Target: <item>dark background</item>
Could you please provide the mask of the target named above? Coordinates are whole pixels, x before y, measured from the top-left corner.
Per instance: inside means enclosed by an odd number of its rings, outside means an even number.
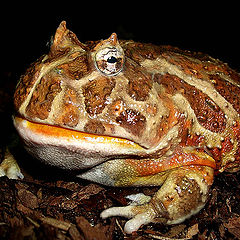
[[[2,42],[1,47],[2,60],[1,69],[1,81],[10,80],[15,83],[19,77],[25,70],[29,64],[37,59],[44,53],[48,53],[48,47],[46,46],[57,27],[62,20],[67,20],[67,27],[77,35],[80,41],[95,40],[108,38],[112,32],[116,32],[119,38],[145,42],[151,42],[155,44],[176,46],[188,50],[199,51],[204,52],[229,64],[233,68],[240,71],[239,55],[240,51],[239,17],[238,4],[234,5],[229,2],[206,2],[201,1],[173,2],[165,3],[162,1],[152,1],[123,2],[119,1],[103,2],[96,2],[92,1],[84,2],[80,1],[76,2],[67,1],[51,2],[30,2],[24,6],[20,0],[19,3],[8,3],[2,6],[1,19],[1,38]]]
[[[239,59],[240,49],[240,35],[239,4],[236,0],[234,5],[229,1],[185,1],[171,1],[167,3],[162,1],[111,1],[111,2],[91,0],[87,2],[79,1],[72,2],[63,0],[58,2],[28,1],[24,6],[22,1],[2,2],[0,16],[0,60],[0,146],[0,160],[3,155],[1,147],[15,139],[11,117],[13,111],[12,98],[15,86],[20,76],[32,62],[48,51],[47,44],[61,21],[66,19],[68,28],[74,32],[81,41],[105,39],[109,37],[112,32],[116,32],[119,38],[152,43],[162,45],[172,45],[188,50],[204,52],[229,64],[233,68],[240,72],[240,63]],[[238,234],[237,226],[234,229],[234,219],[237,221],[239,207],[237,186],[239,175],[221,175],[217,180],[208,205],[200,217],[189,222],[187,229],[193,229],[194,224],[199,222],[199,228],[202,234],[202,238],[214,230],[216,234],[222,229],[223,233],[227,232],[226,227]],[[51,178],[57,170],[45,172],[40,165],[36,165],[30,160],[21,156],[21,165],[25,160],[25,171],[30,168],[32,174],[34,166],[36,172],[43,177]],[[87,208],[98,216],[99,208],[97,204],[90,202],[87,206],[83,200],[82,208],[85,215]],[[44,183],[41,188],[45,192],[52,196],[56,196],[60,200],[58,190]],[[15,200],[17,190],[11,184],[10,187],[5,187],[4,196]],[[13,207],[7,208],[18,204],[3,204],[7,212],[4,216],[11,215]],[[109,191],[110,195],[123,200],[123,195]],[[46,229],[46,233],[48,237],[56,231],[51,228]],[[106,206],[97,196],[95,201]],[[37,229],[30,230],[40,233],[43,228]],[[30,188],[40,186],[36,181],[36,185],[31,184]],[[109,204],[111,197],[108,197],[105,202]],[[21,186],[26,190],[27,182]],[[26,216],[25,212],[20,214],[15,216]],[[41,193],[39,189],[30,191]],[[62,176],[70,177],[65,172]],[[61,208],[59,216],[63,217]],[[29,233],[29,225],[26,229]],[[220,239],[219,234],[215,238]],[[174,232],[172,227],[169,231]],[[228,226],[225,221],[229,221]],[[215,234],[210,236],[214,238]]]

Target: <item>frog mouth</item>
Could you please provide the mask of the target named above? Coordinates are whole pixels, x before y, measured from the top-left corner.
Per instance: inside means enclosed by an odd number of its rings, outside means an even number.
[[[58,158],[62,161],[66,161],[63,156],[65,156],[71,162],[71,155],[78,163],[74,163],[77,167],[84,168],[90,167],[113,158],[121,158],[129,156],[142,156],[146,155],[146,150],[138,144],[130,140],[118,137],[114,137],[101,135],[92,134],[74,130],[46,124],[33,122],[19,116],[15,116],[13,120],[15,127],[25,144],[25,148],[33,155],[41,160],[48,161],[52,161],[52,158]]]
[[[129,150],[133,149],[136,150],[141,150],[145,149],[138,144],[133,141],[126,139],[118,137],[114,137],[83,132],[74,130],[51,125],[33,122],[23,118],[19,117],[15,117],[14,120],[14,124],[17,129],[20,124],[26,128],[30,129],[31,131],[44,136],[48,136],[53,137],[57,139],[63,139],[63,138],[70,142],[73,141],[81,141],[86,143],[86,144],[90,143],[97,144],[105,144],[110,145],[113,147],[117,147],[126,148]]]

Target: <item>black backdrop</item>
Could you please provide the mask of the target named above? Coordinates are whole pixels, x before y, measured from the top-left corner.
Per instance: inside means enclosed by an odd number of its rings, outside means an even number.
[[[228,63],[233,68],[240,71],[240,61],[238,60],[240,52],[240,37],[239,33],[240,25],[239,15],[237,1],[235,6],[230,3],[212,2],[195,1],[179,2],[170,2],[166,4],[161,1],[152,1],[123,2],[119,1],[105,2],[94,2],[90,1],[86,2],[49,2],[30,2],[24,5],[21,0],[17,3],[8,3],[1,8],[1,50],[3,63],[1,65],[1,73],[11,72],[12,76],[17,79],[21,73],[23,73],[29,64],[48,51],[46,44],[54,33],[57,27],[62,20],[67,20],[67,27],[75,33],[81,41],[104,39],[110,36],[111,32],[116,32],[119,38],[126,39],[132,39],[136,41],[151,42],[155,44],[167,44],[179,47],[188,50],[199,51],[207,53]]]

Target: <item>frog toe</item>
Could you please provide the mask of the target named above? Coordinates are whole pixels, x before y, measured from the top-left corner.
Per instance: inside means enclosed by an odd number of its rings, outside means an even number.
[[[4,159],[0,165],[0,177],[6,176],[10,179],[23,179],[24,177],[24,175],[22,174],[20,169],[16,161],[13,156],[9,151],[7,148],[5,155],[5,157]]]
[[[154,217],[150,212],[146,211],[146,212],[139,214],[138,214],[133,218],[126,222],[124,229],[125,232],[129,234],[130,234],[136,231],[143,225],[145,225],[154,221]]]
[[[12,162],[11,163],[7,160],[4,160],[0,166],[0,177],[6,176],[10,179],[23,179],[24,177],[24,175],[22,174],[20,169],[18,165],[16,164],[18,163]]]
[[[100,214],[103,219],[114,216],[119,216],[129,218],[130,220],[129,219],[125,225],[124,230],[124,231],[129,234],[135,231],[136,231],[143,225],[153,222],[156,216],[155,212],[146,205],[148,204],[143,204],[145,205],[135,206],[117,207],[113,207],[105,210]]]
[[[129,218],[133,217],[134,215],[132,211],[132,209],[135,207],[131,206],[127,206],[125,207],[115,207],[109,208],[105,210],[101,213],[101,218],[105,219],[111,217],[115,216],[119,216]]]

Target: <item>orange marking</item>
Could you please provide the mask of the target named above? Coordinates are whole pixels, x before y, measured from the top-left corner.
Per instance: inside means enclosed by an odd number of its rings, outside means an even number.
[[[233,143],[231,143],[231,138],[230,137],[226,137],[224,141],[222,143],[222,147],[221,152],[222,154],[230,152],[233,148]]]
[[[65,138],[70,141],[71,140],[77,141],[77,140],[88,143],[94,143],[109,144],[114,146],[115,147],[123,147],[131,149],[142,150],[144,150],[141,146],[134,142],[123,138],[106,136],[87,133],[82,132],[64,128],[45,124],[39,123],[31,122],[25,119],[19,117],[15,117],[16,126],[17,125],[23,125],[24,127],[37,134],[57,138]]]
[[[141,160],[129,159],[126,160],[126,163],[134,167],[140,176],[147,176],[152,175],[168,170],[184,166],[206,166],[210,167],[214,169],[216,168],[216,164],[213,158],[212,158],[206,154],[207,153],[194,151],[192,153],[184,152],[178,152],[176,153],[172,156],[168,158],[162,159],[145,159]]]

